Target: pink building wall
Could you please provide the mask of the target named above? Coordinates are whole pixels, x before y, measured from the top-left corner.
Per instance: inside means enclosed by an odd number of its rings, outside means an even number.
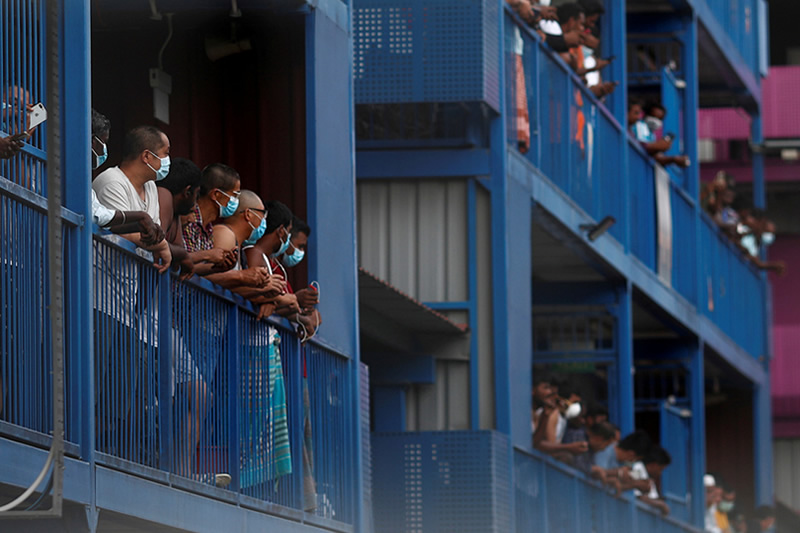
[[[800,437],[800,302],[798,298],[800,294],[800,236],[779,236],[770,248],[769,254],[770,260],[783,260],[787,265],[787,273],[783,276],[771,275],[773,307],[773,338],[774,356],[771,366],[771,377],[773,408],[773,429],[775,438]]]
[[[775,438],[800,438],[800,236],[780,234],[769,250],[769,260],[783,260],[788,265],[784,277],[771,274],[773,317],[773,359],[771,365],[771,378],[773,409],[773,429]],[[763,101],[764,133],[766,139],[800,138],[800,106],[796,100],[800,83],[800,67],[773,67],[763,85]],[[743,111],[735,109],[710,109],[699,111],[699,138],[724,141],[750,138],[750,119]],[[767,184],[778,182],[800,182],[800,161],[785,161],[769,157],[765,164],[765,177]],[[752,182],[750,162],[721,161],[701,166],[701,179],[708,182],[720,169],[729,172],[740,182]]]
[[[765,138],[800,138],[800,106],[797,101],[797,89],[800,85],[800,67],[792,66],[770,67],[769,75],[762,84],[763,124]],[[721,140],[749,138],[750,120],[743,110],[727,108],[701,110],[699,116],[699,138],[708,138]]]

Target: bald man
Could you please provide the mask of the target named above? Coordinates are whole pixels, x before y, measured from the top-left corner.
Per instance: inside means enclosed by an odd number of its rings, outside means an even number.
[[[221,223],[214,227],[213,238],[214,248],[235,252],[237,258],[236,263],[230,271],[208,275],[208,279],[220,285],[250,298],[255,298],[266,292],[284,291],[286,283],[278,276],[272,276],[266,267],[258,267],[243,269],[241,263],[241,248],[244,242],[253,237],[257,240],[263,233],[266,226],[266,213],[263,202],[253,191],[242,190],[239,196],[239,205],[233,215],[223,219]]]

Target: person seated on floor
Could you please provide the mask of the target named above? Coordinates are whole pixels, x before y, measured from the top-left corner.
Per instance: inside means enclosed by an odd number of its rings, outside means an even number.
[[[658,140],[655,135],[650,129],[644,119],[644,113],[642,103],[636,100],[630,100],[628,108],[628,115],[627,119],[629,128],[631,133],[641,144],[647,153],[663,166],[671,164],[684,168],[690,166],[690,159],[685,155],[672,156],[664,153],[671,148],[673,140],[672,134],[668,134]]]

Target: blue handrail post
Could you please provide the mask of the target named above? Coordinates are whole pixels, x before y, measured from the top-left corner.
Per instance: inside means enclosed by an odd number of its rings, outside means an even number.
[[[304,354],[306,347],[301,346],[298,339],[293,335],[282,339],[282,344],[291,345],[291,350],[281,350],[281,356],[284,367],[288,369],[288,375],[286,379],[289,431],[290,444],[292,452],[292,477],[295,481],[293,489],[291,506],[304,511],[303,477],[305,473],[303,467],[304,417],[303,392]]]
[[[616,418],[623,436],[634,431],[634,397],[633,374],[634,368],[632,306],[632,287],[629,281],[624,285],[620,286],[617,291],[618,301],[616,308],[617,326],[617,362],[616,366],[617,396],[617,404],[611,408],[616,410]]]
[[[698,126],[699,96],[697,14],[693,12],[682,21],[684,30],[681,35],[681,58],[683,69],[683,80],[686,84],[684,91],[683,105],[684,129],[683,134],[685,140],[684,153],[689,157],[692,163],[690,167],[684,170],[685,181],[684,186],[693,200],[698,201],[700,187],[699,182],[700,168],[698,142],[699,134]]]
[[[601,18],[603,27],[602,32],[604,39],[604,56],[616,56],[615,60],[610,63],[610,79],[620,83],[610,97],[610,108],[614,116],[624,128],[627,123],[628,80],[627,76],[627,23],[626,0],[616,0],[613,5]],[[605,49],[605,36],[608,36],[608,50]]]
[[[173,362],[172,335],[173,327],[172,286],[172,282],[169,272],[158,276],[157,280],[159,321],[158,328],[158,396],[159,400],[158,415],[158,424],[159,468],[168,472],[172,470],[172,447],[176,436],[173,431],[171,391]]]
[[[61,29],[61,80],[63,85],[61,142],[63,184],[70,184],[63,189],[64,206],[84,217],[84,225],[71,231],[71,237],[65,240],[64,256],[70,260],[65,267],[66,318],[67,340],[65,351],[69,375],[67,394],[67,436],[80,444],[83,459],[92,460],[95,441],[95,404],[93,337],[92,280],[92,225],[90,197],[90,103],[91,91],[90,68],[90,8],[86,3],[64,1],[63,6],[63,24]]]
[[[761,384],[756,383],[753,393],[754,439],[755,470],[754,474],[755,482],[755,493],[756,503],[760,505],[772,505],[774,497],[772,439],[772,426],[771,393],[769,374],[769,359],[765,358],[763,362],[766,377]]]
[[[754,207],[762,208],[766,208],[765,180],[764,167],[764,156],[761,148],[764,141],[762,116],[759,108],[752,116],[751,129],[751,140],[753,148],[752,153],[753,198]]]
[[[228,368],[228,396],[227,400],[229,413],[228,444],[228,467],[232,480],[229,489],[235,492],[239,492],[241,486],[240,473],[240,440],[241,436],[240,423],[240,412],[242,387],[241,378],[241,351],[243,344],[240,340],[240,312],[238,306],[231,306],[228,312],[227,328],[226,361]]]
[[[689,349],[690,354],[688,383],[691,411],[692,411],[690,445],[693,477],[690,481],[690,488],[693,496],[691,504],[691,522],[696,526],[702,529],[704,525],[705,501],[705,488],[703,482],[703,477],[706,468],[705,417],[705,387],[704,364],[704,346],[702,342],[695,342]]]

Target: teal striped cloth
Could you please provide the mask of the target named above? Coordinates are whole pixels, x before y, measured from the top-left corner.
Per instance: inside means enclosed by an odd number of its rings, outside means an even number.
[[[290,444],[288,426],[286,393],[279,347],[280,336],[276,335],[270,335],[269,358],[270,409],[272,425],[273,453],[273,467],[272,472],[274,479],[292,473],[291,449]]]

